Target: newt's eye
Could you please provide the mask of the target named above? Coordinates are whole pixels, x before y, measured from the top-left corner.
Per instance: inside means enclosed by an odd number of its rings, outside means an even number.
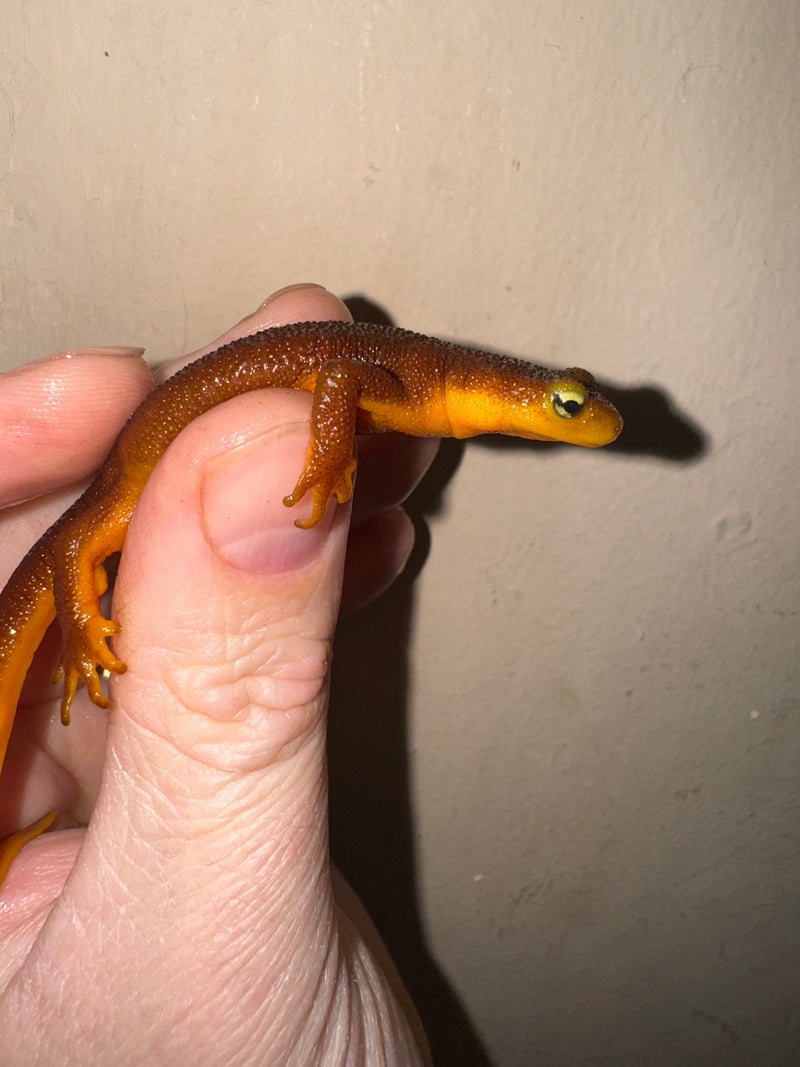
[[[571,419],[579,415],[585,407],[587,400],[587,394],[579,382],[562,381],[557,383],[554,388],[551,396],[554,412],[563,419]]]

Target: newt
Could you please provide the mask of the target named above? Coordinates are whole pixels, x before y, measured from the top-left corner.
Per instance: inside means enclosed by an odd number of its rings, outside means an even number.
[[[63,680],[61,719],[66,726],[79,681],[83,681],[95,705],[108,707],[98,672],[123,673],[127,666],[115,656],[107,640],[120,632],[118,623],[103,616],[99,601],[109,585],[104,561],[122,549],[131,515],[149,475],[178,433],[203,412],[246,391],[267,388],[292,388],[312,392],[311,439],[305,467],[283,504],[291,508],[311,493],[311,514],[295,524],[308,529],[320,521],[333,497],[342,504],[351,497],[355,467],[355,433],[394,431],[412,435],[463,438],[490,432],[595,447],[612,442],[622,429],[622,419],[584,369],[554,371],[520,359],[484,352],[403,330],[365,323],[305,322],[265,330],[233,341],[188,365],[152,392],[131,416],[89,487],[29,550],[0,594],[0,770],[3,764],[22,686],[35,653],[52,621],[59,620],[62,637],[62,658],[56,681]],[[52,812],[0,842],[0,882],[22,846],[54,823],[56,812]]]

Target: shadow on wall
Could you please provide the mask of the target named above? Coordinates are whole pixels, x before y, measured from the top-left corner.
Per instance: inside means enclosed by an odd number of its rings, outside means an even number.
[[[409,781],[407,725],[408,650],[414,603],[414,581],[427,556],[429,545],[425,521],[441,510],[445,489],[463,457],[464,442],[444,440],[432,470],[405,505],[417,525],[417,544],[406,572],[379,601],[340,624],[334,661],[329,738],[331,793],[331,836],[334,859],[360,896],[382,934],[422,1016],[437,1064],[458,1064],[462,1067],[490,1067],[490,1060],[455,991],[427,948],[419,910]],[[622,412],[626,426],[619,440],[606,448],[635,457],[654,457],[673,462],[697,461],[707,450],[706,437],[688,417],[675,410],[665,392],[657,387],[617,388],[600,383],[600,388]],[[506,450],[536,448],[540,457],[561,446],[497,436],[476,439],[481,447]],[[391,325],[389,316],[361,296],[346,301],[355,319]]]
[[[634,456],[658,458],[674,462],[686,462],[700,459],[708,450],[708,439],[695,421],[675,408],[667,392],[658,386],[647,385],[630,388],[615,386],[598,379],[598,387],[619,410],[624,420],[624,429],[619,439],[602,450]],[[390,326],[395,324],[390,316],[380,307],[363,296],[351,296],[344,301],[355,320]],[[498,435],[489,435],[474,439],[480,446],[499,449],[538,448],[543,456],[550,450],[573,446],[547,442],[539,443]],[[453,464],[452,455],[463,448],[462,442],[443,441],[443,447],[452,454],[447,463],[455,470],[458,463]],[[482,349],[493,350],[481,342]],[[435,474],[431,474],[437,481],[442,482]]]

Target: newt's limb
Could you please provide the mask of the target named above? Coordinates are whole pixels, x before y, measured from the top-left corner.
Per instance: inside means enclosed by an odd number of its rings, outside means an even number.
[[[133,507],[142,491],[123,478],[111,486],[101,472],[95,481],[45,536],[49,538],[47,548],[53,559],[61,562],[54,569],[53,594],[62,636],[62,656],[55,680],[63,682],[61,719],[66,726],[70,720],[70,711],[80,680],[84,682],[93,702],[104,709],[109,705],[100,681],[101,672],[123,674],[127,666],[114,656],[107,639],[119,633],[119,624],[103,616],[99,601],[110,585],[104,561],[122,549]]]
[[[286,507],[294,507],[310,490],[314,507],[308,519],[295,521],[299,528],[310,528],[321,520],[330,501],[335,497],[340,504],[346,503],[352,495],[354,473],[356,468],[355,437],[359,413],[363,416],[376,401],[400,406],[405,396],[403,383],[390,372],[379,366],[357,360],[332,359],[325,362],[318,372],[314,388],[311,417],[311,438],[305,467],[292,493],[283,498]]]
[[[94,575],[92,580],[79,574],[87,566],[82,560],[85,566],[57,575],[55,595],[60,620],[69,620],[62,623],[62,659],[53,681],[63,682],[61,718],[63,725],[70,723],[70,710],[80,680],[84,681],[92,701],[100,707],[107,708],[109,703],[100,683],[100,671],[118,674],[125,673],[126,665],[115,657],[106,640],[120,632],[119,624],[104,617],[100,608],[100,599],[109,586],[105,565],[98,563],[92,568]],[[111,549],[106,555],[110,555],[117,549]]]

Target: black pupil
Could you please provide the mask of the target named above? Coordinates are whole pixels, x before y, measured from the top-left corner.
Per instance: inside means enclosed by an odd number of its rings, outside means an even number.
[[[579,413],[582,407],[582,405],[580,401],[572,399],[565,400],[561,398],[561,406],[571,415],[575,415]]]

